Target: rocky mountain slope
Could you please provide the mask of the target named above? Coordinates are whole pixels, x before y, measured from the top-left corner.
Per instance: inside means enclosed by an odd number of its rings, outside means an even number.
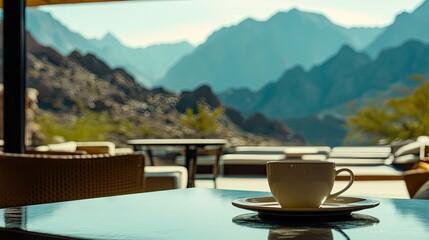
[[[126,46],[122,43],[113,35],[109,33],[100,39],[88,39],[69,29],[56,19],[49,13],[33,9],[27,9],[27,19],[26,24],[27,28],[32,34],[36,40],[46,46],[50,46],[65,56],[76,50],[84,54],[90,53],[95,55],[111,67],[115,68],[120,67],[124,68],[135,77],[137,81],[147,86],[151,86],[154,82],[164,76],[168,69],[178,61],[183,56],[190,53],[195,48],[187,42],[183,42],[168,44],[162,44],[150,46],[143,48],[133,48]]]
[[[68,56],[63,56],[51,48],[39,45],[29,34],[27,38],[28,50],[28,86],[39,90],[39,106],[42,111],[53,112],[64,119],[72,118],[84,108],[97,112],[109,112],[115,119],[131,121],[136,125],[144,124],[151,133],[150,137],[163,138],[174,138],[193,137],[183,126],[178,104],[184,96],[166,92],[161,89],[149,90],[137,83],[132,76],[122,69],[113,69],[93,55],[74,52]],[[247,131],[230,120],[229,116],[225,115],[220,118],[220,129],[210,137],[227,138],[235,145],[249,144],[253,145],[262,143],[267,144],[304,144],[304,140],[296,135],[290,130],[283,126],[285,136],[270,136],[264,133],[253,134]],[[126,139],[122,136],[117,136],[113,139],[108,139],[123,145]],[[139,133],[136,128],[135,137],[148,137],[143,133]],[[197,90],[195,96],[207,97],[207,94],[199,95]],[[189,104],[182,104],[181,107],[193,107]],[[269,120],[264,123],[270,124]]]
[[[244,131],[258,135],[270,136],[285,142],[296,143],[303,143],[307,141],[301,136],[295,133],[283,123],[278,120],[272,120],[259,113],[253,114],[249,117],[245,117],[236,109],[223,105],[219,99],[208,86],[202,86],[191,92],[189,91],[182,92],[176,107],[182,114],[187,108],[191,108],[195,113],[197,110],[197,105],[202,102],[206,104],[212,108],[216,108],[220,107],[224,108],[225,115],[234,125],[238,126]]]

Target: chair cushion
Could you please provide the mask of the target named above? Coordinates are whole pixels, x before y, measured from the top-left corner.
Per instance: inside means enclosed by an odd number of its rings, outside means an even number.
[[[419,155],[411,154],[406,154],[408,155],[404,155],[395,157],[392,163],[392,165],[399,169],[404,170],[408,170],[416,168],[418,163],[420,160],[420,159]]]
[[[146,182],[145,191],[154,191],[172,189],[186,188],[187,185],[188,173],[186,168],[182,166],[145,166],[145,170],[144,168]]]
[[[221,156],[221,165],[225,165],[229,164],[236,165],[264,165],[269,161],[273,161],[286,160],[286,155],[284,154],[226,154]]]
[[[77,143],[73,141],[68,141],[70,142],[66,142],[54,144],[49,144],[48,143],[47,148],[48,146],[47,151],[53,151],[70,152],[75,152],[77,149]],[[36,150],[38,150],[37,148]]]
[[[115,145],[113,142],[105,141],[93,141],[89,142],[77,142],[77,149],[85,151],[90,154],[104,154],[115,155]]]
[[[399,156],[409,154],[414,154],[419,155],[421,151],[421,150],[424,146],[429,145],[429,137],[425,136],[421,136],[417,138],[416,141],[406,144],[397,149],[394,154],[396,155],[394,156]]]
[[[328,154],[331,150],[331,148],[327,146],[240,146],[235,148],[235,152],[239,154],[286,154],[292,156],[297,155],[301,156],[305,154]]]
[[[412,142],[400,147],[394,154],[395,156],[399,156],[411,154],[418,154],[420,153],[420,149],[421,143],[417,141],[413,142]]]
[[[426,183],[422,185],[413,197],[415,199],[424,199],[429,200],[429,181],[426,182]]]
[[[339,147],[334,147],[331,152],[336,153],[336,152],[355,153],[391,153],[392,150],[390,146],[337,146]]]

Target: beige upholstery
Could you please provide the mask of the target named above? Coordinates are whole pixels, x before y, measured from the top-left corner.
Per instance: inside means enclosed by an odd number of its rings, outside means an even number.
[[[328,157],[327,161],[334,162],[338,166],[380,166],[389,165],[393,162],[394,158],[393,154],[391,153],[392,149],[390,146],[337,146],[339,147],[334,147]]]
[[[79,150],[84,151],[90,154],[108,154],[112,156],[116,155],[115,154],[115,144],[111,142],[107,141],[96,141],[92,142],[77,142],[77,146],[76,150]]]
[[[0,157],[0,206],[1,208],[80,199],[144,192],[144,155],[137,155],[106,156],[102,157],[87,155],[71,155],[65,156],[43,155],[13,154],[2,154]]]
[[[269,161],[273,161],[286,160],[286,154],[225,154],[221,156],[221,173],[224,175],[259,175],[261,174],[266,175],[266,163]]]
[[[186,168],[182,166],[146,166],[145,169],[145,192],[175,189],[186,188],[187,185],[188,173]]]
[[[286,154],[288,158],[301,158],[301,156],[309,154],[321,154],[326,155],[330,153],[331,149],[329,146],[240,146],[235,148],[235,153],[242,154],[266,154],[264,155],[271,154],[277,155]]]
[[[115,155],[132,154],[133,150],[130,148],[117,148],[113,142],[107,141],[90,141],[82,142],[68,141],[68,142],[52,144],[45,145],[39,146],[30,150],[33,152],[56,152],[73,153],[77,152],[78,153],[99,154],[107,154],[113,156]]]
[[[284,154],[226,154],[221,156],[221,160],[222,164],[220,165],[263,165],[265,166],[268,161],[273,161],[286,160],[286,155]]]
[[[425,146],[429,146],[429,137],[427,136],[419,136],[415,141],[411,142],[400,147],[394,152],[395,156],[399,156],[408,154],[412,154],[419,155],[421,158],[424,157],[425,151]]]
[[[70,141],[66,142],[53,144],[44,145],[36,147],[32,150],[39,151],[52,151],[69,152],[73,152],[77,150],[77,143],[74,141]]]
[[[89,154],[85,151],[77,150],[73,152],[59,151],[45,151],[29,150],[25,150],[25,154],[29,154],[44,155],[82,155]]]
[[[420,162],[417,169],[410,170],[405,172],[404,175],[404,180],[406,184],[407,189],[411,199],[412,198],[415,197],[414,196],[418,191],[421,187],[423,185],[428,181],[429,181],[429,164],[425,162]]]

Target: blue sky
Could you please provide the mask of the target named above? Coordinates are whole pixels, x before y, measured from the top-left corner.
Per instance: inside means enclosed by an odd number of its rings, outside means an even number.
[[[40,10],[51,12],[53,16],[71,29],[89,38],[100,38],[108,32],[113,33],[126,45],[135,47],[151,45],[157,43],[175,42],[186,40],[194,44],[198,44],[202,42],[214,31],[224,26],[229,26],[235,24],[248,17],[264,21],[278,11],[286,11],[294,7],[304,11],[308,11],[322,13],[335,23],[348,27],[353,26],[384,26],[392,23],[397,14],[404,11],[412,11],[425,0],[178,0],[169,1],[133,1],[110,3],[62,5],[40,7]]]

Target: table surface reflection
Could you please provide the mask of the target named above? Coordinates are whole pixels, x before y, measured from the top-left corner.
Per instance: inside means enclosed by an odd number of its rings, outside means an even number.
[[[271,196],[266,192],[202,189],[195,188],[118,196],[112,197],[13,208],[0,210],[0,238],[3,239],[13,229],[14,234],[43,234],[56,235],[74,238],[97,239],[286,239],[411,239],[426,239],[429,234],[429,201],[423,200],[383,199],[375,199],[381,202],[378,207],[355,212],[350,218],[329,221],[323,220],[314,221],[271,219],[262,218],[255,213],[232,206],[231,201],[240,198],[264,196]]]

